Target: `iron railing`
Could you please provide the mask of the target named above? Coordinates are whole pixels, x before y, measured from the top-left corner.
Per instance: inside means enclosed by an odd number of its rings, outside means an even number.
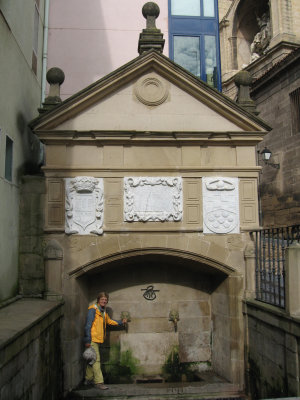
[[[255,243],[255,251],[256,267],[255,271],[256,287],[256,299],[282,308],[285,308],[285,273],[286,269],[285,250],[294,242],[300,242],[300,225],[293,225],[293,226],[274,228],[270,228],[252,232]]]

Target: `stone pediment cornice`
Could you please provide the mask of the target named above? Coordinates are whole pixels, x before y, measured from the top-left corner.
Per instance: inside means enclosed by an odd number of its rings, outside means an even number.
[[[113,93],[148,72],[155,72],[224,117],[245,131],[267,131],[271,130],[268,124],[253,114],[248,112],[226,96],[214,89],[198,78],[181,67],[165,56],[153,50],[150,50],[108,75],[67,99],[50,111],[45,113],[31,122],[30,127],[36,132],[55,129],[64,122],[71,119],[77,115]]]
[[[152,144],[161,144],[178,146],[187,144],[208,145],[226,145],[230,146],[241,145],[255,145],[263,140],[265,132],[257,132],[259,131],[247,132],[194,132],[173,132],[165,132],[123,131],[93,131],[83,132],[73,131],[41,130],[36,132],[39,138],[46,144],[67,144],[71,145],[80,144],[93,144],[98,146],[111,144],[136,145],[144,144],[148,142]]]

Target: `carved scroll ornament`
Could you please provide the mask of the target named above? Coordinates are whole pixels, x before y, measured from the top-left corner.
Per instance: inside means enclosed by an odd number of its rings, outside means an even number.
[[[182,181],[180,177],[129,177],[124,179],[124,219],[128,222],[138,221],[142,222],[153,221],[158,221],[162,222],[167,221],[180,221],[182,218]]]

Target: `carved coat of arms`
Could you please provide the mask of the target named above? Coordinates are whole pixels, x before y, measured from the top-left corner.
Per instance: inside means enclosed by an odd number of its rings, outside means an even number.
[[[66,205],[65,203],[66,215],[65,232],[68,234],[88,234],[92,233],[99,234],[103,233],[102,225],[103,225],[103,188],[102,180],[98,178],[83,176],[72,178],[66,178]]]
[[[203,219],[204,223],[203,230],[204,233],[239,233],[239,208],[238,185],[238,178],[210,177],[205,177],[203,180]]]

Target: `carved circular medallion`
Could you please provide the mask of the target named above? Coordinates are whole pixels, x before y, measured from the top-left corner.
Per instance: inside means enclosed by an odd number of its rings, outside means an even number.
[[[168,95],[168,88],[165,82],[164,82],[155,75],[151,74],[143,77],[138,80],[135,86],[134,91],[136,96],[139,101],[146,105],[152,106],[156,106],[161,104],[167,99]]]

